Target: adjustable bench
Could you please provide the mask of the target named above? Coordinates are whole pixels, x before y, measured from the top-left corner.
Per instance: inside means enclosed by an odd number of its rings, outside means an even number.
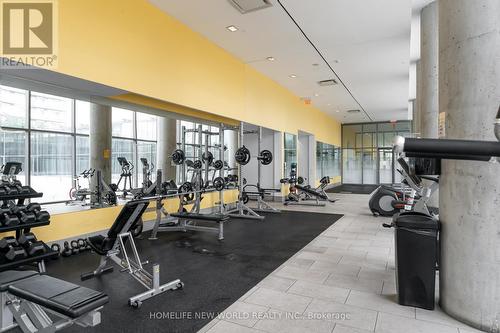
[[[324,201],[335,202],[335,200],[329,199],[327,195],[322,188],[320,188],[321,192],[316,189],[295,184],[294,186],[299,192],[296,200],[288,200],[283,204],[288,205],[297,205],[320,206],[326,206]]]
[[[0,273],[0,290],[1,296],[0,330],[3,332],[17,326],[25,333],[44,332],[54,332],[72,325],[74,323],[84,327],[90,327],[100,324],[101,318],[100,310],[108,301],[108,296],[103,293],[46,275],[42,275],[34,271],[5,271]],[[58,318],[58,322],[53,322],[47,312]]]
[[[147,288],[147,291],[129,298],[129,305],[136,308],[140,307],[143,301],[166,291],[183,288],[184,284],[178,279],[169,282],[160,286],[160,266],[157,264],[153,264],[153,272],[152,274],[145,270],[143,265],[149,263],[141,261],[140,257],[130,230],[134,229],[141,219],[142,215],[150,203],[148,200],[135,200],[125,204],[106,236],[99,235],[88,238],[88,243],[92,249],[101,256],[100,264],[95,271],[80,275],[82,280],[88,279],[113,271],[113,267],[107,265],[109,259],[119,266],[123,272],[127,272],[137,281]],[[130,250],[132,255],[128,256]],[[126,246],[128,242],[128,250]]]
[[[170,216],[178,219],[178,221],[175,225],[171,226],[161,226],[159,231],[185,231],[189,230],[198,231],[205,231],[218,233],[218,239],[223,241],[224,237],[223,230],[224,222],[230,219],[228,215],[220,214],[203,214],[183,212],[181,213],[176,213],[170,214]],[[196,221],[216,223],[218,227],[211,227],[196,225]]]

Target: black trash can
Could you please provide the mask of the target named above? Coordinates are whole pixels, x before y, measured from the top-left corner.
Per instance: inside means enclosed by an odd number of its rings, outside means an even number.
[[[428,215],[411,212],[395,215],[393,221],[393,225],[395,228],[395,250],[396,284],[399,304],[408,306],[412,306],[430,310],[434,310],[435,300],[435,289],[436,267],[438,256],[438,242],[439,222]]]

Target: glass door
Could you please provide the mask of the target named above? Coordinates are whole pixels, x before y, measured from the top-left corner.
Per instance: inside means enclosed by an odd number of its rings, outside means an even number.
[[[380,148],[377,150],[378,154],[378,176],[379,180],[378,181],[379,184],[394,184],[394,156],[392,148]]]

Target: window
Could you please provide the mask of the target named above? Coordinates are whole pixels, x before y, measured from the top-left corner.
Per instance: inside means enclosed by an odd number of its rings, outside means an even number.
[[[134,113],[133,111],[117,108],[112,108],[112,135],[115,137],[130,138],[134,138]]]
[[[316,156],[317,178],[320,179],[325,176],[334,177],[341,175],[341,169],[340,162],[341,164],[340,152],[340,148],[333,145],[328,144],[320,142],[317,142],[316,152]]]
[[[137,113],[137,139],[150,140],[156,141],[157,137],[157,116],[141,113]]]
[[[71,99],[45,94],[35,92],[31,92],[31,129],[48,130],[60,132],[72,132],[72,101]]]
[[[81,134],[90,134],[90,103],[84,101],[76,100],[75,105],[75,132]]]
[[[399,121],[395,122],[389,122],[358,124],[347,124],[342,126],[343,151],[343,183],[359,183],[368,184],[391,183],[396,181],[393,176],[394,172],[392,145],[396,135],[401,135],[406,136],[410,135],[411,122],[407,121]]]
[[[23,163],[23,169],[17,177],[23,184],[26,184],[26,174],[27,170],[26,168],[27,164],[26,157],[27,139],[26,132],[22,131],[12,131],[0,131],[0,153],[1,165],[5,165],[6,162],[19,162]]]
[[[4,86],[0,86],[0,123],[2,127],[24,128],[27,127],[27,115],[28,95],[28,91]]]
[[[291,164],[293,163],[297,163],[297,136],[292,134],[286,133],[284,133],[284,173],[287,178],[290,174],[291,168]]]
[[[71,135],[42,132],[31,132],[31,162],[30,183],[32,187],[39,191],[44,193],[43,201],[56,201],[68,198],[68,194],[72,184],[72,148],[73,144]]]
[[[32,186],[36,190],[44,193],[41,202],[67,201],[69,191],[74,185],[74,177],[90,167],[90,102],[0,85],[0,163],[4,164],[9,161],[17,161],[23,163],[23,170],[17,178],[24,184]],[[116,157],[123,156],[136,165],[141,157],[146,157],[150,163],[156,163],[156,116],[113,107],[112,121],[113,125],[113,161],[112,166],[113,180],[117,181],[121,172]],[[137,180],[137,172],[141,172],[140,179],[142,183],[142,168],[135,168],[133,179]]]
[[[113,127],[112,132],[113,136],[112,141],[112,182],[117,183],[122,172],[121,167],[118,161],[118,157],[125,157],[133,167],[132,172],[132,183],[134,187],[141,186],[143,179],[141,158],[146,158],[149,164],[156,165],[157,116],[152,115],[119,108],[112,108],[112,123]],[[123,188],[123,183],[121,183],[119,188]],[[154,182],[155,173],[152,176]]]

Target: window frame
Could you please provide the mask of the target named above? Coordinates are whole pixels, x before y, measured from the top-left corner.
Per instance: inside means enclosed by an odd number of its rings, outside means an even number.
[[[43,88],[38,90],[36,87],[27,87],[25,88],[10,84],[1,84],[7,88],[11,88],[21,90],[26,92],[25,115],[25,127],[5,126],[1,127],[2,131],[7,131],[20,132],[24,133],[26,138],[24,144],[25,153],[23,165],[23,169],[25,176],[25,185],[31,186],[32,182],[32,167],[31,163],[32,151],[32,134],[37,133],[44,133],[71,136],[71,182],[68,186],[76,187],[76,178],[81,171],[76,170],[77,166],[77,138],[82,137],[90,139],[90,130],[88,135],[77,130],[76,118],[77,106],[76,108],[77,101],[88,102],[85,98],[79,97],[69,97],[63,94],[59,94],[56,92],[45,92]],[[37,93],[70,99],[71,103],[71,108],[70,112],[71,120],[71,128],[69,132],[53,130],[37,129],[32,128],[32,93]],[[120,107],[116,108],[125,109],[133,113],[133,138],[116,137],[112,136],[112,138],[129,140],[133,141],[133,151],[135,159],[138,160],[138,142],[154,143],[157,147],[158,140],[137,139],[137,113],[140,112]],[[61,200],[47,201],[42,201],[41,204],[51,204],[68,202],[69,198],[65,199],[61,198]],[[137,185],[138,173],[142,168],[135,168],[135,172],[133,176],[133,182]],[[158,116],[156,115],[158,122]]]

